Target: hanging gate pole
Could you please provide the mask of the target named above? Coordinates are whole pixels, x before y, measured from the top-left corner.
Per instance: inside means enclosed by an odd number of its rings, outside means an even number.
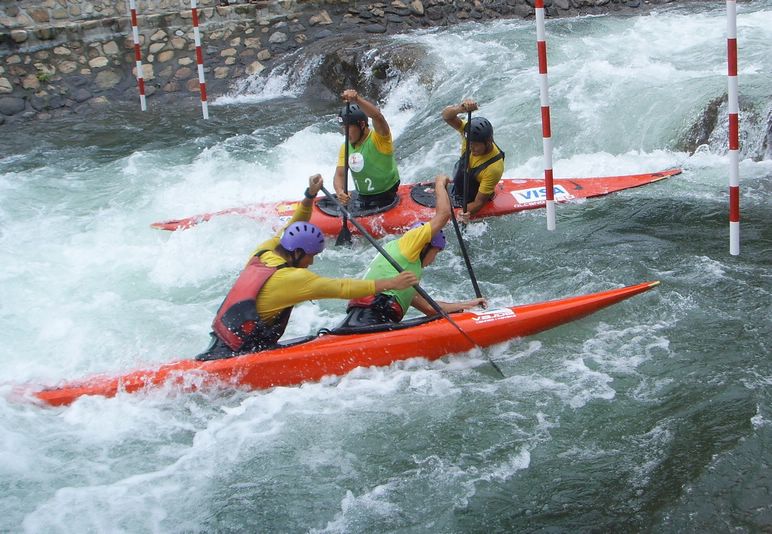
[[[543,142],[544,160],[544,169],[546,197],[547,223],[548,230],[554,230],[556,226],[552,160],[553,144],[551,134],[550,113],[547,70],[547,56],[546,52],[544,0],[535,0],[535,8],[537,28],[537,43],[538,65],[540,77],[540,98]]]
[[[147,111],[143,72],[142,68],[140,44],[135,0],[129,0],[129,5],[135,58],[137,83],[140,100],[141,110]]]
[[[205,119],[209,119],[205,79],[203,64],[203,56],[199,28],[199,23],[197,5],[197,0],[191,0],[192,18],[194,33],[196,57],[198,72],[199,83],[203,117]]]
[[[737,64],[736,0],[727,0],[727,52],[728,74],[728,109],[729,125],[728,129],[729,159],[729,199],[730,255],[740,255],[740,232],[739,223],[740,219],[739,200],[739,114]]]

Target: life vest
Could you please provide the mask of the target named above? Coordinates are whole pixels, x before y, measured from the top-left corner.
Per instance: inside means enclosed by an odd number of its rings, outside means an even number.
[[[394,154],[383,154],[378,151],[373,140],[374,131],[370,131],[366,139],[357,148],[349,143],[349,167],[356,189],[360,195],[376,195],[389,191],[400,179]]]
[[[481,172],[492,164],[500,160],[505,159],[505,154],[494,142],[494,146],[499,150],[499,153],[477,166],[469,168],[468,174],[469,180],[467,201],[472,202],[475,198],[478,192],[480,184],[478,178]],[[453,182],[453,195],[459,198],[463,198],[464,180],[465,180],[464,171],[468,166],[467,154],[466,150],[456,163],[454,167]]]
[[[400,322],[405,313],[400,304],[394,296],[381,293],[381,294],[349,300],[347,307],[347,312],[351,312],[355,308],[368,308],[374,310],[378,315],[378,324],[390,321],[393,322]]]
[[[389,304],[397,321],[401,320],[405,313],[409,310],[412,300],[416,293],[416,289],[412,287],[400,290],[386,290],[379,294],[393,297],[394,305]],[[411,262],[401,253],[398,243],[399,238],[388,243],[384,247],[385,251],[405,270],[412,272],[420,279],[423,269],[420,258]],[[397,272],[384,256],[378,254],[372,261],[363,277],[366,280],[375,280],[394,277]],[[349,301],[349,307],[370,307],[366,299],[354,299]]]
[[[271,276],[280,268],[286,267],[286,264],[276,267],[268,267],[261,261],[260,257],[266,250],[257,253],[247,264],[220,306],[212,324],[212,328],[216,335],[235,352],[258,351],[274,345],[285,331],[292,310],[291,306],[281,312],[274,324],[269,326],[259,317],[256,307],[257,296]]]

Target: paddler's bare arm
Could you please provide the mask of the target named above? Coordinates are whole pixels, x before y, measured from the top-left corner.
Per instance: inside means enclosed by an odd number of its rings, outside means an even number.
[[[476,298],[468,300],[450,303],[441,301],[436,302],[445,313],[455,313],[467,310],[478,306],[487,307],[487,300],[484,298]],[[422,297],[416,293],[411,302],[411,305],[426,315],[432,315],[436,313],[433,307]]]
[[[300,203],[306,208],[311,208],[313,204],[313,200],[317,195],[323,185],[323,178],[319,173],[309,177],[309,185],[307,189],[304,193],[304,197]]]
[[[455,130],[460,130],[463,121],[457,116],[460,114],[478,110],[478,104],[473,99],[465,99],[459,104],[451,105],[444,108],[442,111],[441,115],[444,121],[448,124]]]
[[[345,186],[345,167],[339,165],[336,169],[334,179],[334,187],[337,197],[344,205],[348,203],[350,199],[350,195],[344,192]]]
[[[321,174],[317,174],[309,177],[308,196],[304,195],[303,199],[297,206],[290,220],[277,232],[275,236],[259,245],[252,254],[252,256],[262,250],[275,250],[279,243],[285,229],[292,223],[302,221],[309,221],[312,215],[313,198],[307,198],[310,196],[315,197],[320,190],[323,184],[323,180]]]
[[[470,217],[471,215],[475,215],[478,212],[489,202],[492,197],[492,195],[487,194],[478,192],[474,200],[466,205],[468,211],[462,212],[459,216],[459,220],[464,223],[469,223]]]
[[[447,191],[447,187],[450,182],[450,178],[446,175],[437,175],[435,178],[435,199],[436,208],[434,217],[429,222],[432,229],[432,236],[436,235],[439,231],[443,229],[450,219],[451,215],[451,206],[449,196]]]
[[[387,290],[402,290],[412,286],[418,283],[418,279],[415,274],[409,271],[403,271],[393,278],[385,279],[380,279],[375,281],[376,293],[380,293]]]
[[[363,112],[372,120],[374,130],[380,135],[384,137],[390,137],[390,128],[385,118],[378,107],[361,96],[353,89],[348,89],[343,92],[342,97],[344,101],[358,104]]]

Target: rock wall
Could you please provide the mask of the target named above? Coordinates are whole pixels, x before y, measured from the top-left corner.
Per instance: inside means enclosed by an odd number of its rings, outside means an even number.
[[[27,119],[44,119],[70,112],[81,113],[114,101],[126,102],[139,101],[128,1],[88,0],[0,0],[0,124]],[[449,25],[465,21],[534,16],[533,0],[393,0],[389,3],[321,0],[198,0],[198,9],[208,95],[215,97],[225,93],[234,81],[273,66],[284,55],[311,42],[356,34],[367,36],[401,32],[415,28]],[[143,75],[149,102],[166,97],[198,99],[199,91],[190,0],[136,0]],[[622,10],[637,11],[642,0],[545,0],[547,17]],[[646,4],[668,3],[673,0],[648,0]]]

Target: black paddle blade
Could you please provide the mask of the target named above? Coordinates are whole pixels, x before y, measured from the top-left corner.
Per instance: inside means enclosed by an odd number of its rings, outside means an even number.
[[[347,224],[344,224],[341,229],[336,239],[335,246],[347,246],[352,244],[352,240],[351,233],[349,229]]]

